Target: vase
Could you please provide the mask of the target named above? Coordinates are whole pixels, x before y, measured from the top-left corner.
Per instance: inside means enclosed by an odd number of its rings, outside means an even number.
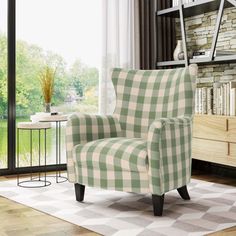
[[[182,53],[179,53],[178,58],[180,60],[184,60],[185,59],[184,52],[180,52]],[[193,58],[193,52],[192,51],[188,51],[188,58],[191,59]]]
[[[177,45],[174,51],[173,57],[175,61],[178,61],[179,59],[179,54],[183,52],[183,47],[182,40],[178,40],[177,43]]]
[[[51,103],[45,103],[45,112],[47,113],[51,113]]]

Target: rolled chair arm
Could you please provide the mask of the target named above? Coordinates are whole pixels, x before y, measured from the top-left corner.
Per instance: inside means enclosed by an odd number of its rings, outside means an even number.
[[[73,150],[76,145],[99,139],[117,137],[122,137],[122,131],[118,119],[113,116],[109,115],[110,116],[93,115],[87,114],[75,113],[69,117],[66,127],[66,145],[67,163],[67,167],[68,177],[71,183],[76,181],[75,170],[75,165],[73,157]]]
[[[153,194],[161,195],[173,189],[181,187],[185,185],[190,181],[191,173],[191,152],[192,130],[192,117],[181,117],[177,118],[162,118],[157,120],[152,123],[149,129],[148,134],[148,138],[147,142],[149,166],[148,172],[149,176],[150,190]]]

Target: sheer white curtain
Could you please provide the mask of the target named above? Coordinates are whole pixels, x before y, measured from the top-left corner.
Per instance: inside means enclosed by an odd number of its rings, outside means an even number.
[[[102,15],[103,19],[102,22],[103,32],[102,63],[102,68],[100,78],[100,96],[99,109],[101,114],[110,114],[113,112],[115,104],[115,95],[110,76],[111,74],[111,69],[115,67],[126,68],[134,69],[139,68],[139,26],[138,11],[139,9],[137,0],[103,0],[102,11]]]

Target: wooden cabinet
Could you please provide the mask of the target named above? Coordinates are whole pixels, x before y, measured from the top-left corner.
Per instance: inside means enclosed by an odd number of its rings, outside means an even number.
[[[209,116],[205,116],[197,115],[194,117],[194,121],[193,132],[194,137],[199,138],[210,139],[222,141],[222,140],[225,141],[227,140],[227,118],[218,116],[219,117]]]
[[[207,161],[220,164],[232,166],[236,166],[236,117],[219,116],[207,115],[195,115],[193,125],[193,136],[192,153],[192,157],[195,159]]]
[[[229,142],[236,143],[236,118],[228,118],[228,133],[227,131],[228,140]]]

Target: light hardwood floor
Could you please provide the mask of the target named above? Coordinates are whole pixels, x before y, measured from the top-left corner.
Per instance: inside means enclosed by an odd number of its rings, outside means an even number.
[[[44,213],[2,197],[0,197],[0,236],[75,236],[79,235],[84,236],[98,236],[99,234],[93,232],[78,226],[62,220]],[[211,175],[207,175],[200,172],[194,172],[193,177],[194,178],[207,181],[212,182],[230,185],[236,187],[236,179],[227,178]],[[231,227],[231,228],[208,235],[210,236],[236,236],[236,227]],[[0,177],[0,181],[4,181],[16,178],[15,176],[8,176],[4,177]]]
[[[236,188],[236,179],[223,177],[214,175],[211,175],[197,171],[195,173],[194,171],[192,176],[193,178],[205,181],[217,183],[222,184],[230,185],[231,186],[235,186]],[[209,236],[236,236],[236,226],[220,231],[210,234],[206,235]],[[236,225],[236,222],[235,224]]]
[[[78,236],[98,236],[99,234],[73,224],[52,216],[15,202],[0,196],[0,236]],[[15,179],[17,176],[7,176],[5,177],[0,177],[0,181],[5,181],[11,179]]]

